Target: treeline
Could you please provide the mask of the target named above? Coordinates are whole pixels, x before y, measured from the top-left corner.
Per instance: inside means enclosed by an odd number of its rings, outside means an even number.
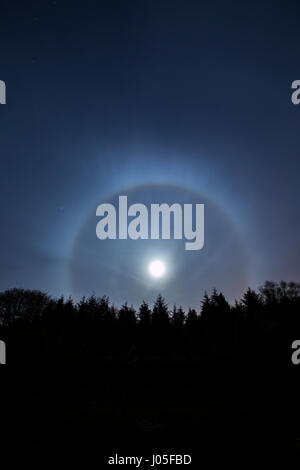
[[[125,303],[119,310],[110,303],[108,296],[83,298],[77,304],[70,298],[66,300],[62,297],[55,300],[45,293],[36,290],[12,289],[0,293],[0,339],[4,339],[10,347],[11,361],[29,360],[34,361],[57,360],[77,361],[96,360],[109,362],[117,358],[124,358],[133,364],[143,360],[143,358],[166,355],[186,358],[211,356],[218,354],[255,356],[271,350],[273,356],[289,350],[291,342],[295,339],[300,339],[300,283],[282,281],[278,283],[268,281],[257,291],[249,288],[235,305],[230,305],[222,293],[214,289],[209,296],[206,292],[197,311],[191,308],[186,312],[180,307],[175,306],[170,309],[160,294],[151,308],[145,301],[136,310]]]

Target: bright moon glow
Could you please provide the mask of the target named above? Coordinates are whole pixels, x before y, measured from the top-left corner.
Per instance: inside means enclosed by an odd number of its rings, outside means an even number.
[[[163,276],[165,272],[165,266],[163,262],[159,260],[153,260],[149,265],[149,272],[151,276],[155,278],[159,278]]]

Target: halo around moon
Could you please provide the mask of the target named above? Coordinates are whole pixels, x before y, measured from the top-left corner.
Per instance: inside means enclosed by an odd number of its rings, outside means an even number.
[[[85,295],[107,295],[117,306],[126,301],[136,306],[143,300],[152,303],[158,293],[162,294],[171,306],[175,303],[184,307],[194,307],[199,310],[200,302],[205,290],[209,291],[214,287],[222,291],[231,302],[248,286],[248,269],[246,253],[243,242],[227,213],[202,194],[179,186],[167,184],[147,184],[123,189],[103,200],[97,200],[84,221],[74,240],[69,261],[69,280],[71,293],[77,299]],[[184,247],[185,240],[130,240],[99,240],[96,236],[96,225],[99,220],[96,216],[96,207],[106,201],[117,207],[119,194],[128,195],[128,206],[134,203],[142,203],[148,206],[153,203],[205,203],[205,234],[204,247],[198,251],[186,251]],[[161,276],[149,276],[149,265],[155,260],[160,260],[164,263],[165,271]]]

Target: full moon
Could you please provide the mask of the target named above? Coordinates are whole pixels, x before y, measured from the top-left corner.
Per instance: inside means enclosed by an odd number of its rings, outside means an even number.
[[[153,260],[149,265],[149,272],[151,276],[155,278],[159,278],[163,276],[165,272],[165,265],[162,261],[158,260]]]

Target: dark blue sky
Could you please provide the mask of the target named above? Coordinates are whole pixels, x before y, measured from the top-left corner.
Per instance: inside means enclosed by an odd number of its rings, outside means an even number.
[[[118,1],[57,1],[2,2],[0,21],[1,78],[7,85],[7,105],[0,105],[1,173],[0,289],[18,286],[43,289],[54,295],[106,293],[101,274],[88,267],[81,289],[77,271],[76,292],[70,278],[70,265],[74,264],[74,244],[87,220],[98,204],[126,188],[157,183],[176,185],[201,195],[217,207],[226,219],[243,247],[242,271],[247,273],[243,282],[255,287],[267,279],[299,280],[300,263],[299,232],[300,107],[291,103],[291,82],[300,78],[299,44],[300,34],[299,2],[281,2]],[[177,301],[178,282],[183,305],[196,304],[201,297],[206,279],[233,299],[242,291],[229,260],[225,285],[220,278],[220,269],[212,258],[210,275],[199,274],[200,257],[196,268],[191,261],[190,274],[171,280],[166,289],[169,302]],[[135,291],[141,290],[132,278],[124,276],[109,293],[116,302],[126,300],[120,292],[129,293],[129,301],[135,302]],[[211,255],[203,248],[207,267]],[[175,269],[179,274],[182,261],[180,256]],[[95,231],[96,221],[90,220],[90,229]],[[90,293],[85,282],[90,272]],[[190,293],[190,285],[195,285],[193,299]],[[228,234],[220,233],[220,244]],[[232,251],[227,258],[239,256]],[[110,268],[117,268],[115,259]]]

